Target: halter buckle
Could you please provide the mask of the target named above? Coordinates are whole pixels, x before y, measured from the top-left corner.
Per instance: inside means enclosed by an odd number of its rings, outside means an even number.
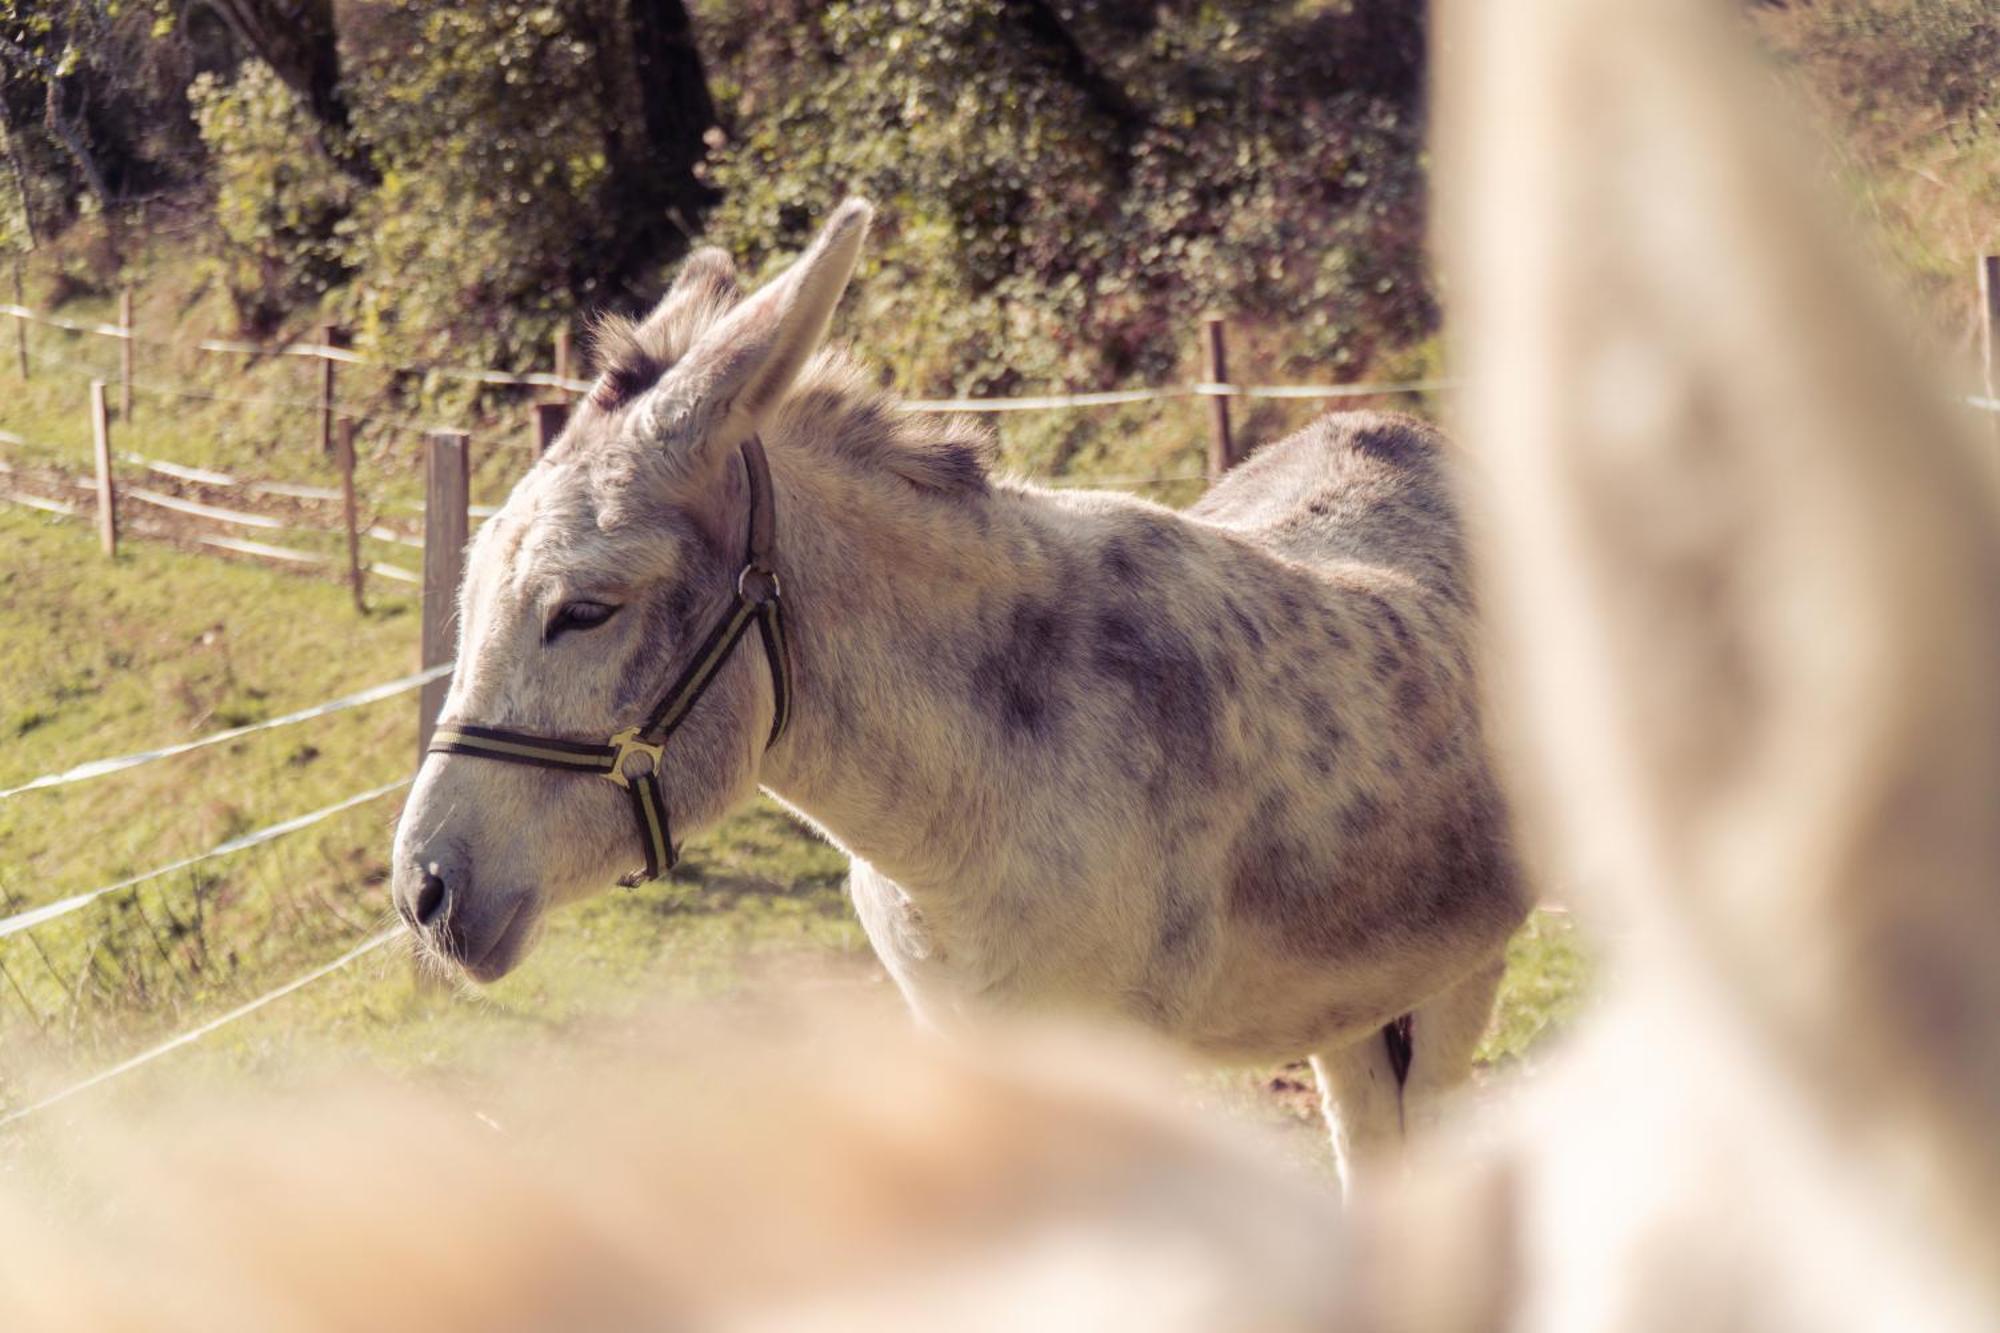
[[[639,736],[639,727],[633,726],[611,736],[608,743],[616,749],[611,769],[603,776],[623,788],[630,789],[632,776],[624,772],[626,760],[630,757],[643,755],[649,760],[650,772],[657,775],[662,770],[663,744],[646,743]]]

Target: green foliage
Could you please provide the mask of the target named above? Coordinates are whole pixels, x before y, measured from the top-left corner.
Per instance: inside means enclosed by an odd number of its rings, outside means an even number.
[[[361,278],[345,305],[364,336],[420,354],[436,354],[449,345],[502,357],[516,350],[517,324],[538,343],[554,316],[597,294],[592,262],[618,223],[602,193],[606,178],[604,102],[593,90],[599,75],[595,14],[586,0],[437,6],[413,0],[379,6],[355,40],[369,56],[356,69],[355,124],[382,170],[382,183],[357,209],[350,255]]]
[[[1965,138],[1994,128],[1996,111],[2000,111],[2000,18],[1990,0],[1830,0],[1820,11],[1807,45],[1808,53],[1825,61],[1835,72],[1841,92],[1863,113],[1899,114],[1914,106],[1929,107]]]
[[[714,165],[725,196],[711,229],[726,247],[762,256],[794,250],[828,202],[846,190],[867,193],[886,205],[877,261],[897,278],[889,308],[871,312],[869,344],[921,388],[995,393],[1057,381],[1090,384],[1171,376],[1185,351],[1193,315],[1210,308],[1282,326],[1299,362],[1327,372],[1424,337],[1437,319],[1422,263],[1424,189],[1414,76],[1356,89],[1335,76],[1358,38],[1351,12],[1314,5],[1189,6],[1150,27],[1116,14],[1073,14],[1002,0],[894,0],[792,14],[764,5],[714,7],[708,18],[727,78],[760,94]]]
[[[314,302],[350,276],[344,221],[353,205],[353,182],[336,170],[320,147],[310,117],[297,98],[262,61],[249,61],[229,83],[209,74],[199,75],[187,92],[203,139],[213,158],[215,253],[210,259],[237,309],[239,324],[251,332],[272,330],[294,307]]]

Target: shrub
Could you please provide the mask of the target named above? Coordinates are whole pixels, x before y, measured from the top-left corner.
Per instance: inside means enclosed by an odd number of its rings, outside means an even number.
[[[262,61],[248,61],[229,82],[207,73],[196,77],[187,92],[203,139],[212,157],[215,236],[210,261],[230,295],[241,327],[256,334],[270,331],[298,304],[311,304],[351,275],[343,224],[353,205],[353,182],[340,174],[319,148],[311,119],[296,97]]]

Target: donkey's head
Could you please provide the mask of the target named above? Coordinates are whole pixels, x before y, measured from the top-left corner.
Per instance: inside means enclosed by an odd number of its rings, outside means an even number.
[[[739,450],[771,415],[818,346],[855,263],[871,212],[865,202],[849,201],[838,210],[810,251],[767,287],[739,302],[733,266],[718,250],[695,254],[658,308],[641,324],[606,327],[601,377],[559,441],[472,542],[461,596],[458,657],[440,722],[593,745],[646,721],[714,627],[736,607],[754,488]],[[631,871],[644,853],[631,794],[599,776],[506,762],[504,744],[487,755],[431,753],[424,762],[396,835],[392,892],[399,911],[430,947],[485,981],[499,977],[523,956],[547,907]],[[753,791],[778,701],[754,634],[723,662],[658,759],[655,779],[675,837],[717,818]],[[644,770],[648,760],[628,755],[627,772]]]

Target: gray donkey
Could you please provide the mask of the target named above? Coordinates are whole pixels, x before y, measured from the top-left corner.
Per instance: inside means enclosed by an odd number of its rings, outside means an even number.
[[[1259,453],[1183,514],[1123,494],[1055,492],[989,475],[990,438],[958,421],[904,413],[844,356],[819,346],[856,261],[871,209],[850,200],[793,268],[746,300],[724,254],[700,251],[645,322],[606,329],[603,373],[557,443],[474,540],[461,599],[458,660],[434,745],[403,814],[393,855],[395,903],[427,946],[488,981],[519,962],[549,907],[612,880],[643,845],[651,872],[671,863],[675,836],[711,823],[764,787],[851,855],[851,894],[869,938],[916,1012],[938,1027],[986,1007],[1047,1007],[1133,1019],[1205,1055],[1237,1061],[1312,1055],[1345,1180],[1462,1079],[1491,1010],[1504,942],[1528,911],[1477,708],[1472,597],[1439,434],[1412,418],[1334,415]]]

